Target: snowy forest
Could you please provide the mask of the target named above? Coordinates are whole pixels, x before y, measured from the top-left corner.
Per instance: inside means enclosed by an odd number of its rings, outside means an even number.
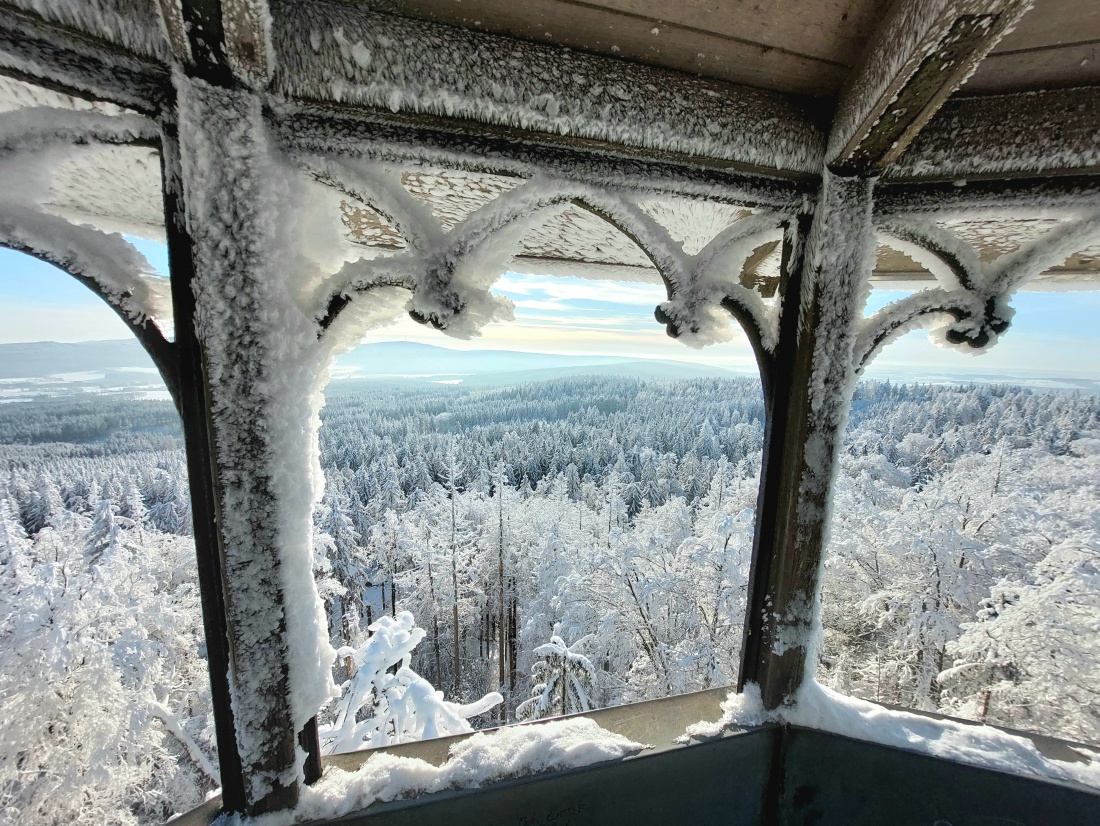
[[[720,686],[736,680],[765,414],[757,380],[666,381],[603,376],[572,378],[502,387],[399,382],[338,382],[329,386],[320,439],[327,489],[315,513],[314,568],[339,656],[333,674],[346,696],[320,714],[322,731],[335,731],[371,655],[370,639],[419,627],[405,651],[412,671],[440,690],[478,727]],[[997,385],[960,387],[864,382],[857,391],[837,485],[823,595],[818,680],[861,698],[1100,743],[1100,397]],[[0,404],[0,821],[27,823],[150,824],[197,805],[218,783],[183,455],[176,415],[169,402],[86,398]],[[477,703],[496,691],[502,702]]]

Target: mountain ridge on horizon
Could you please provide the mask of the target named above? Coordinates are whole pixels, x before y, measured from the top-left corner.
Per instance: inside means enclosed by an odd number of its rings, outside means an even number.
[[[334,380],[378,377],[481,376],[496,373],[514,374],[602,367],[606,373],[615,366],[635,365],[631,373],[643,372],[647,364],[663,375],[678,367],[693,375],[735,376],[736,371],[683,361],[612,355],[577,355],[529,352],[503,349],[461,350],[417,342],[389,341],[362,344],[335,359]],[[153,368],[152,363],[136,339],[114,339],[88,342],[64,342],[46,341],[0,344],[0,379],[29,379],[92,371]]]
[[[723,367],[679,360],[611,355],[574,355],[528,352],[502,349],[460,350],[418,342],[388,341],[361,344],[336,359],[332,382],[382,380],[460,380],[465,384],[510,384],[584,375],[615,375],[654,379],[684,379],[757,376],[752,364]],[[0,381],[8,382],[6,395],[51,394],[58,386],[84,382],[91,389],[134,383],[127,373],[134,370],[155,372],[154,366],[135,338],[67,343],[54,341],[0,343]],[[1100,395],[1100,380],[1064,375],[1005,374],[974,372],[955,374],[942,370],[915,367],[898,369],[885,374],[870,370],[865,378],[905,383],[954,384],[1007,384],[1040,390],[1062,389]],[[83,373],[102,373],[98,378],[74,376]],[[47,378],[49,387],[39,384]]]

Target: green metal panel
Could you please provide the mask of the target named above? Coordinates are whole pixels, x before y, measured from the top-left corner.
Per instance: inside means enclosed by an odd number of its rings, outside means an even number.
[[[960,826],[1097,826],[1100,822],[1100,792],[1081,787],[985,769],[812,730],[791,727],[784,738],[783,775],[779,795],[779,822],[785,826]]]
[[[774,749],[783,733],[781,728],[767,728],[681,749],[552,775],[493,785],[485,790],[441,793],[411,801],[400,801],[371,807],[370,811],[330,821],[335,826],[516,826],[636,826],[640,824],[692,824],[696,826],[748,826],[762,823]]]

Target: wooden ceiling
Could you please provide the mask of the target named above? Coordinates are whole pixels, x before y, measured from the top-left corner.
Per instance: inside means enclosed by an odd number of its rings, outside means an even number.
[[[889,0],[521,0],[361,0],[362,4],[380,10],[617,57],[760,88],[819,97],[835,97],[889,5]],[[1100,3],[1095,0],[1037,0],[1015,31],[1006,36],[961,91],[983,94],[1100,83]]]

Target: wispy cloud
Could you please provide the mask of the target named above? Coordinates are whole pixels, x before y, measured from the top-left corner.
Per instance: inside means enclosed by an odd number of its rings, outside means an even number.
[[[653,306],[665,299],[664,291],[659,285],[606,281],[596,281],[571,277],[535,276],[506,273],[494,284],[494,291],[513,297],[524,296],[562,301],[574,301],[583,300],[628,306]]]

